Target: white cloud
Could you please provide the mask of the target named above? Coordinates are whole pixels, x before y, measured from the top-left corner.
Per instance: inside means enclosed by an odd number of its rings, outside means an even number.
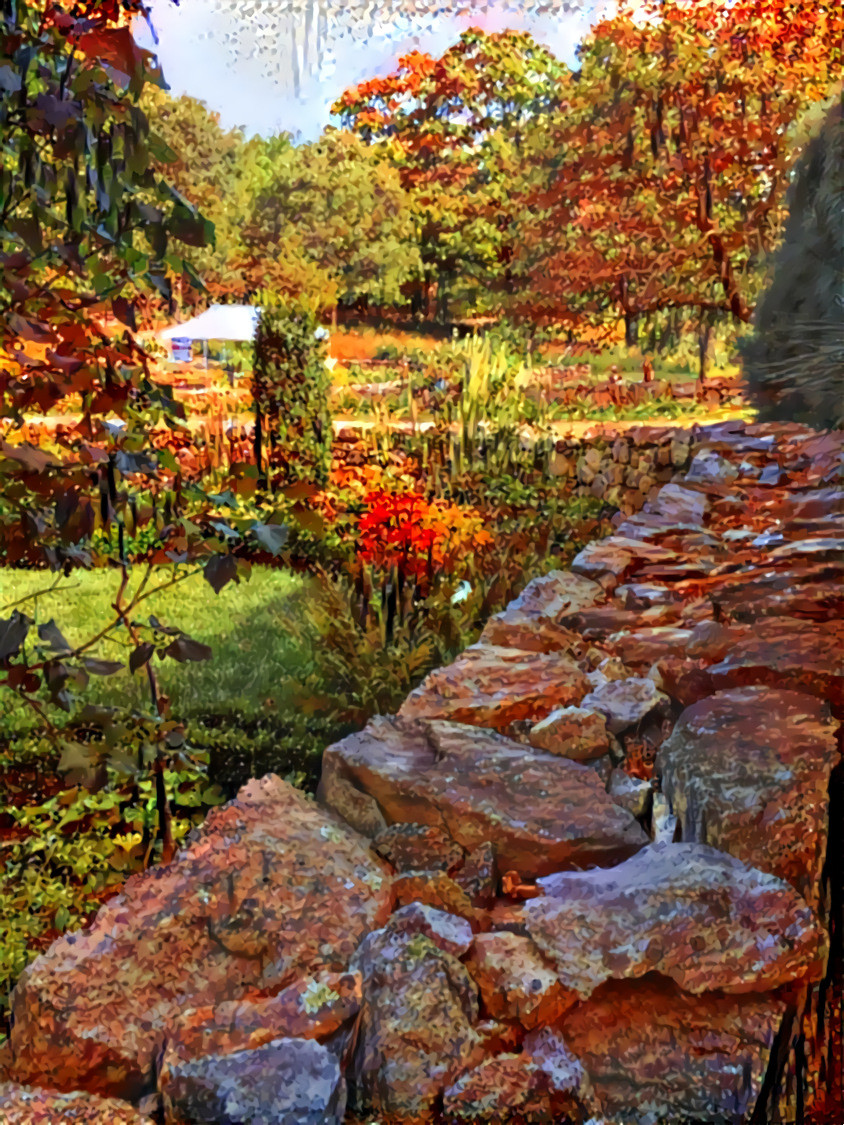
[[[169,0],[151,0],[151,19],[159,40],[155,48],[165,76],[175,94],[188,93],[219,113],[224,127],[242,126],[248,134],[286,131],[310,140],[329,122],[329,106],[346,87],[372,75],[390,71],[398,55],[413,47],[439,55],[467,26],[478,25],[492,31],[510,27],[529,30],[566,62],[573,62],[575,48],[595,16],[597,3],[501,0],[472,3],[462,0],[433,4],[418,0],[381,4],[379,16],[370,23],[375,10],[372,0],[358,0],[357,8],[341,0],[342,19],[331,16],[325,0],[319,38],[325,46],[310,75],[300,73],[311,68],[301,58],[305,27],[304,15],[291,13],[291,7],[301,7],[302,0],[183,0],[177,6]],[[151,45],[143,28],[135,32],[147,47]],[[300,97],[294,93],[298,55]],[[315,42],[317,27],[312,25],[310,43]]]

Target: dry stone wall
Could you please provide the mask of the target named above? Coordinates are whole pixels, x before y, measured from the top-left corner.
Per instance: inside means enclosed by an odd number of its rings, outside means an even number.
[[[171,865],[131,879],[84,933],[63,936],[24,973],[13,995],[14,1022],[0,1105],[0,1121],[47,1121],[73,1098],[74,1120],[245,1123],[561,1123],[615,1125],[692,1122],[770,1125],[820,1120],[836,1064],[826,1038],[841,942],[841,722],[844,717],[844,499],[841,436],[733,424],[667,442],[669,479],[605,539],[589,545],[571,565],[531,584],[452,665],[434,672],[399,709],[327,750],[316,803],[273,776],[251,783],[212,817]]]

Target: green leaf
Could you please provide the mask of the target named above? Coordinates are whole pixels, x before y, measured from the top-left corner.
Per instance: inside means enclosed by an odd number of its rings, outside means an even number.
[[[264,549],[274,556],[278,555],[287,543],[289,536],[288,528],[283,525],[278,525],[255,523],[252,528],[253,536]]]

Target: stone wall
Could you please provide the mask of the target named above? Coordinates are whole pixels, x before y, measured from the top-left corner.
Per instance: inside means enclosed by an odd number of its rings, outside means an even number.
[[[627,514],[637,511],[658,492],[659,488],[677,473],[687,468],[699,443],[695,432],[675,427],[658,427],[640,426],[621,432],[603,426],[596,435],[558,440],[549,467],[554,476],[569,478],[575,495],[590,495],[603,500]]]
[[[829,1098],[840,1057],[826,1031],[841,987],[832,970],[841,960],[841,722],[844,717],[844,501],[841,436],[727,425],[698,431],[689,464],[605,539],[588,545],[565,571],[534,581],[452,665],[433,672],[400,708],[327,750],[316,804],[273,776],[252,782],[207,821],[172,865],[132,878],[83,933],[62,936],[25,971],[13,994],[14,1023],[0,1100],[0,1121],[22,1122],[35,1102],[57,1115],[73,1090],[92,1124],[117,1120],[305,1125],[515,1122],[816,1124],[842,1120]]]

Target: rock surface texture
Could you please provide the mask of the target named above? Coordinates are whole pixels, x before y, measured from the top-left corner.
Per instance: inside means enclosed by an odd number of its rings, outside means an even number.
[[[724,1123],[841,1125],[814,1108],[832,1067],[819,1029],[836,1024],[826,1007],[842,990],[830,974],[841,930],[841,721],[844,716],[844,499],[841,436],[732,424],[643,434],[652,455],[644,474],[636,442],[615,441],[610,462],[590,450],[570,469],[580,488],[593,489],[604,475],[642,480],[637,504],[622,503],[615,535],[588,545],[570,567],[535,579],[454,663],[429,675],[393,717],[381,717],[326,751],[316,803],[273,777],[250,783],[209,821],[171,865],[130,880],[85,931],[60,938],[24,972],[15,990],[7,1085],[0,1086],[0,1121],[326,1123],[399,1125]]]

